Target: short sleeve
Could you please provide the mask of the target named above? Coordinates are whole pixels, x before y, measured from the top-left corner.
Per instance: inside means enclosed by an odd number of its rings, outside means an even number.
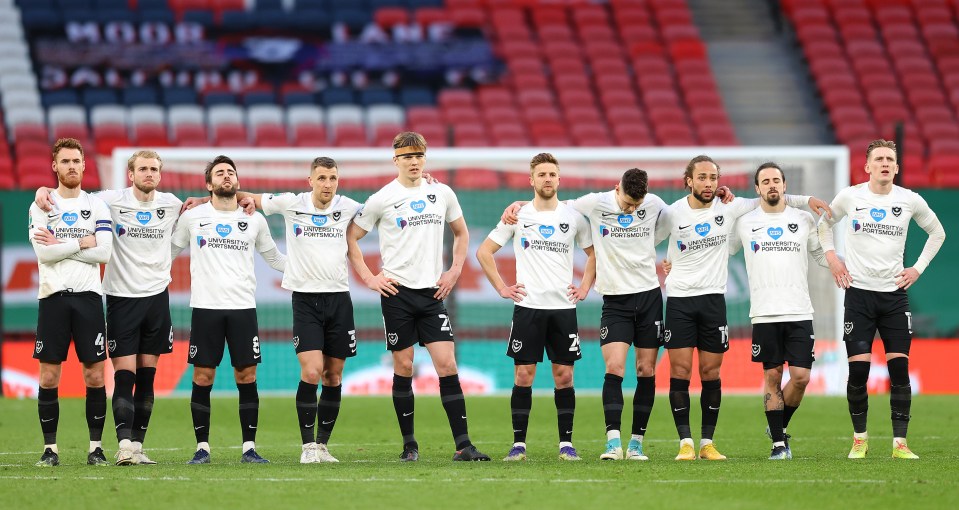
[[[591,232],[587,221],[583,215],[577,215],[575,220],[577,229],[576,236],[576,243],[583,249],[591,247],[593,243],[592,242]]]
[[[294,193],[282,193],[280,194],[264,193],[261,196],[261,207],[264,214],[271,215],[281,213],[291,206],[296,201],[297,197]]]
[[[380,193],[375,193],[368,198],[364,205],[360,207],[353,221],[359,227],[368,232],[372,231],[382,216],[382,202]]]
[[[601,193],[591,193],[567,202],[570,206],[581,214],[587,216],[595,209],[602,195]]]
[[[505,245],[514,237],[516,225],[508,225],[500,221],[487,237],[501,247]]]
[[[444,192],[447,196],[446,219],[448,223],[455,221],[463,217],[463,213],[457,197],[451,188],[447,186],[443,186]]]
[[[262,214],[256,213],[254,216],[257,223],[257,227],[256,248],[258,252],[263,253],[276,248],[276,244],[270,232],[269,226],[265,218]]]
[[[123,190],[116,190],[108,189],[92,193],[91,192],[91,196],[103,201],[107,206],[111,205],[122,198],[123,194]]]

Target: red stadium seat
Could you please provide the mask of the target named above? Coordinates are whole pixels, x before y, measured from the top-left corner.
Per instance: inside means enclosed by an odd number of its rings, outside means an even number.
[[[293,131],[293,145],[297,147],[322,147],[329,145],[328,134],[325,125],[321,124],[300,123],[292,127]]]
[[[40,156],[24,155],[20,155],[17,159],[15,165],[17,177],[21,188],[29,190],[45,186],[51,187],[56,186],[56,178],[52,169],[49,155]]]
[[[173,140],[175,145],[184,146],[196,147],[209,145],[210,141],[205,126],[198,124],[191,124],[186,123],[173,126]]]
[[[453,173],[453,178],[451,184],[454,189],[475,190],[499,190],[503,184],[500,173],[492,170],[477,168],[458,168]]]
[[[213,127],[213,144],[218,146],[229,147],[249,147],[249,140],[245,125],[237,124],[221,124]]]
[[[142,147],[149,148],[166,147],[171,145],[167,127],[159,124],[140,124],[133,126],[133,139],[136,145]]]
[[[289,145],[286,128],[282,125],[278,124],[261,124],[255,127],[254,134],[254,145],[261,147],[285,147]]]
[[[335,126],[333,134],[333,145],[337,147],[365,147],[369,145],[369,140],[367,136],[366,127],[361,124],[346,123]]]

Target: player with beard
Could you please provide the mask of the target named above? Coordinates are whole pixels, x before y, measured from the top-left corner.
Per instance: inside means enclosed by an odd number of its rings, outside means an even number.
[[[666,302],[664,342],[670,361],[670,382],[669,399],[680,442],[680,451],[675,460],[695,460],[697,456],[691,434],[689,422],[690,401],[689,390],[694,348],[699,351],[699,373],[702,383],[701,403],[702,415],[701,439],[698,457],[705,460],[723,460],[727,458],[714,447],[713,437],[720,409],[721,395],[720,369],[724,353],[729,349],[725,297],[728,269],[728,242],[736,219],[759,206],[759,199],[737,198],[727,205],[713,199],[719,183],[720,166],[708,155],[694,157],[687,165],[683,177],[690,194],[678,200],[665,209],[660,218],[660,233],[670,235],[666,258],[672,263],[672,270],[666,279]],[[797,208],[807,204],[815,211],[828,210],[824,201],[810,197],[787,196],[786,204]]]
[[[501,220],[479,248],[476,255],[489,281],[502,298],[515,301],[506,355],[514,359],[514,385],[511,398],[511,409],[514,443],[504,461],[526,461],[526,439],[532,400],[532,386],[538,363],[542,361],[544,349],[551,362],[559,439],[559,459],[567,461],[577,461],[581,459],[572,444],[575,403],[573,380],[574,362],[582,357],[576,315],[576,303],[585,298],[595,278],[596,264],[588,223],[576,209],[559,201],[556,195],[560,180],[559,163],[551,153],[540,153],[530,161],[530,183],[534,191],[534,199],[519,209],[517,225],[509,225]],[[516,260],[516,283],[507,285],[498,271],[494,254],[511,239]],[[588,256],[585,272],[579,286],[572,284],[574,245],[578,245]]]
[[[112,249],[112,230],[109,210],[101,200],[88,194],[80,188],[84,170],[84,152],[81,144],[73,138],[61,138],[52,148],[52,167],[59,184],[52,195],[56,207],[49,213],[32,203],[29,212],[29,230],[31,243],[37,255],[39,271],[39,307],[34,356],[39,362],[38,414],[44,441],[44,450],[37,466],[50,467],[59,465],[59,453],[56,441],[59,418],[58,388],[62,370],[61,365],[65,359],[72,339],[78,359],[81,363],[86,392],[86,417],[90,441],[87,463],[91,465],[107,464],[102,448],[102,434],[106,413],[106,393],[104,385],[104,362],[106,358],[105,328],[100,277],[100,265],[109,261]]]
[[[213,199],[182,214],[173,233],[172,254],[173,259],[186,247],[190,246],[191,304],[192,311],[190,343],[188,362],[194,365],[191,407],[197,449],[189,464],[205,464],[210,462],[210,395],[217,367],[221,362],[226,342],[229,347],[239,398],[239,414],[243,440],[241,463],[267,463],[255,450],[259,403],[256,379],[256,365],[262,361],[257,322],[255,295],[256,283],[253,254],[254,248],[272,268],[284,272],[286,257],[278,251],[265,219],[261,214],[246,215],[238,204],[236,195],[239,185],[236,167],[232,159],[219,155],[205,167],[205,181]]]

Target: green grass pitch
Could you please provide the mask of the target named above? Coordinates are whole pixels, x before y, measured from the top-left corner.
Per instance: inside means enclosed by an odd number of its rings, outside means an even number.
[[[82,400],[62,400],[59,439],[61,467],[42,469],[33,466],[42,448],[35,400],[0,400],[0,508],[129,508],[133,509],[240,508],[404,509],[409,508],[692,508],[829,508],[959,509],[959,396],[919,396],[913,401],[910,446],[922,458],[918,461],[892,460],[888,394],[870,398],[870,453],[864,462],[845,459],[851,443],[851,428],[844,398],[808,397],[791,425],[793,461],[768,462],[769,442],[764,433],[765,422],[759,396],[725,396],[716,435],[716,446],[730,458],[724,462],[674,462],[678,447],[666,396],[658,394],[645,444],[649,462],[599,461],[605,440],[600,398],[594,395],[578,397],[574,442],[584,460],[576,464],[558,461],[555,409],[550,396],[535,396],[528,440],[529,462],[508,464],[500,461],[512,444],[508,397],[468,397],[471,436],[478,448],[495,458],[491,463],[452,464],[453,449],[445,415],[437,397],[417,397],[416,423],[421,459],[417,464],[401,464],[398,428],[389,398],[346,397],[330,446],[340,464],[299,465],[299,436],[292,397],[262,397],[257,450],[273,462],[269,465],[241,465],[236,397],[214,398],[212,422],[212,465],[186,466],[195,445],[187,399],[158,399],[145,448],[157,466],[95,467],[85,465],[87,440]],[[103,436],[108,455],[116,451],[110,416]],[[626,395],[624,426],[628,434],[631,395]],[[693,432],[698,431],[699,407],[693,397]]]

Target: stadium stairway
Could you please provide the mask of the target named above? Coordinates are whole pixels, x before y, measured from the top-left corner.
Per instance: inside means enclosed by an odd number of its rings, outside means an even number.
[[[729,0],[722,2],[706,0],[689,0],[689,7],[707,45],[709,60],[726,107],[738,137],[746,145],[792,145],[833,143],[827,120],[821,115],[822,108],[802,66],[801,54],[794,49],[787,36],[780,32],[766,0]]]

